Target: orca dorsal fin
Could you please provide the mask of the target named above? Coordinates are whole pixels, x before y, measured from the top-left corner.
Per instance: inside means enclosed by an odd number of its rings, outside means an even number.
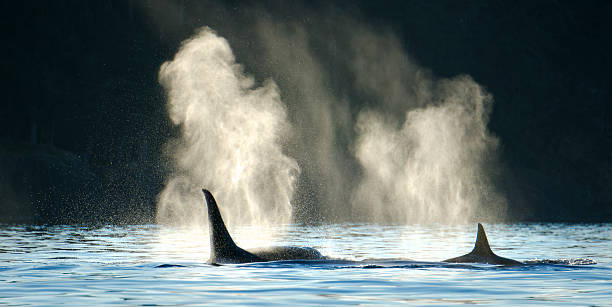
[[[478,223],[478,229],[476,241],[475,245],[473,249],[470,253],[457,257],[445,260],[443,262],[462,263],[486,263],[491,264],[514,265],[519,265],[523,263],[512,259],[500,257],[493,252],[489,244],[484,228],[482,224]]]
[[[258,257],[244,250],[236,245],[229,233],[224,223],[216,202],[211,192],[205,189],[202,189],[207,204],[209,224],[210,242],[211,249],[209,263],[240,263],[261,261]]]
[[[484,228],[481,223],[478,223],[477,237],[476,240],[474,248],[471,253],[484,256],[494,254],[489,244]]]

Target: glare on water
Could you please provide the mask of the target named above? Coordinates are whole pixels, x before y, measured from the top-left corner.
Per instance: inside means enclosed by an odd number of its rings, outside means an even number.
[[[492,247],[499,255],[530,263],[523,267],[502,267],[487,265],[454,265],[439,263],[444,259],[469,252],[474,244],[476,225],[416,225],[330,224],[315,226],[287,225],[275,228],[236,227],[230,230],[240,246],[292,245],[316,247],[325,255],[339,260],[327,262],[281,262],[215,266],[205,264],[209,254],[208,230],[200,228],[181,228],[152,225],[88,227],[64,226],[0,226],[0,305],[34,304],[39,305],[128,303],[142,305],[200,305],[204,302],[214,305],[251,304],[279,305],[368,304],[437,304],[446,305],[470,303],[498,305],[535,304],[606,305],[612,298],[612,258],[610,254],[611,224],[589,225],[545,224],[484,224]]]

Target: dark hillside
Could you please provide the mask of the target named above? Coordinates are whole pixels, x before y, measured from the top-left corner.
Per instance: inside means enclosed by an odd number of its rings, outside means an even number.
[[[189,37],[197,27],[208,25],[223,33],[244,33],[227,38],[247,71],[260,72],[248,57],[249,29],[241,22],[252,23],[252,12],[266,12],[270,17],[308,24],[312,12],[336,10],[373,26],[391,29],[399,36],[406,50],[422,65],[441,78],[467,73],[491,93],[495,101],[488,128],[499,138],[502,148],[501,159],[505,169],[498,184],[504,186],[510,205],[511,217],[518,220],[549,221],[612,222],[612,129],[610,100],[612,1],[341,1],[332,6],[324,2],[304,2],[299,5],[273,1],[248,3],[230,1],[225,3],[190,1],[81,1],[4,1],[0,3],[2,30],[2,101],[0,108],[0,222],[75,222],[101,219],[106,222],[149,222],[154,220],[156,198],[171,167],[164,153],[164,143],[178,133],[166,114],[164,93],[157,80],[159,66],[174,55],[181,41]],[[306,8],[304,15],[296,6]]]

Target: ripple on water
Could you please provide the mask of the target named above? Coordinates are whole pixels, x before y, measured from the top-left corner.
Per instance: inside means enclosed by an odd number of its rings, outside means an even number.
[[[212,266],[205,263],[208,256],[208,239],[206,230],[185,231],[152,225],[92,228],[68,226],[0,226],[0,304],[58,305],[68,303],[75,305],[119,304],[148,305],[200,305],[207,303],[214,305],[315,305],[394,304],[441,305],[478,304],[501,305],[535,304],[540,305],[605,305],[612,301],[612,259],[610,255],[611,225],[523,224],[485,225],[493,249],[501,255],[523,261],[528,265],[515,267],[474,264],[445,264],[439,260],[469,252],[474,245],[475,225],[385,226],[362,224],[336,224],[317,227],[295,226],[283,227],[287,232],[271,238],[268,244],[313,246],[339,260],[317,261],[287,261],[234,265]],[[235,230],[244,242],[257,233],[248,228]]]

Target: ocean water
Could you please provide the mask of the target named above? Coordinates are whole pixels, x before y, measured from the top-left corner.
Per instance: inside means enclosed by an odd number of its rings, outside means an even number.
[[[238,227],[231,230],[238,244],[247,247],[263,245],[293,245],[314,247],[335,260],[323,261],[287,261],[215,266],[206,264],[209,252],[207,229],[174,228],[155,225],[109,226],[104,227],[0,225],[0,305],[132,305],[137,306],[218,305],[406,305],[506,305],[597,306],[612,305],[612,224],[484,224],[490,244],[498,255],[526,262],[525,266],[509,267],[481,264],[445,264],[441,260],[467,253],[472,249],[476,233],[476,225],[428,225],[386,226],[370,224],[344,224],[340,225],[305,226],[290,225],[272,228]]]

